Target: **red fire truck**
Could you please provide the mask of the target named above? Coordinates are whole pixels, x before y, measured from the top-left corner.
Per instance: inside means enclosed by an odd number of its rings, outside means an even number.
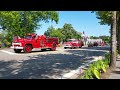
[[[82,40],[73,39],[69,39],[68,42],[64,42],[63,47],[64,45],[64,49],[69,48],[73,49],[74,48],[80,48],[84,45],[83,44]]]
[[[32,49],[36,48],[34,49],[39,49],[44,50],[49,49],[53,51],[57,50],[56,49],[56,47],[58,43],[58,38],[56,37],[47,37],[43,35],[32,34],[28,34],[23,38],[17,38],[13,40],[11,48],[14,49],[15,53],[19,53],[23,50],[25,53],[29,53],[33,50]]]

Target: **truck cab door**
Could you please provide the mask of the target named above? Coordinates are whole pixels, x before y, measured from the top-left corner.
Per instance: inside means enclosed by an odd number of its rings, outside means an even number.
[[[38,48],[39,47],[38,40],[37,36],[33,36],[32,39],[33,43],[33,47],[36,48]]]
[[[40,47],[45,48],[46,46],[46,38],[43,36],[41,36],[40,45]]]

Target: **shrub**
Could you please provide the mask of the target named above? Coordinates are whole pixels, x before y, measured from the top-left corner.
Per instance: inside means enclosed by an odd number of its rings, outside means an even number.
[[[8,47],[12,44],[6,39],[5,38],[4,42],[3,42],[5,47]]]
[[[108,53],[105,55],[105,59],[96,61],[89,65],[89,68],[85,71],[84,76],[80,77],[82,79],[100,79],[101,72],[102,73],[106,72],[106,70],[109,66],[110,62],[110,54]]]

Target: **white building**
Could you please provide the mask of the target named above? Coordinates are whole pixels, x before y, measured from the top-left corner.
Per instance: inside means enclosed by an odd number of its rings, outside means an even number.
[[[102,44],[103,40],[101,39],[87,39],[87,43],[92,43],[97,42],[98,44],[99,46],[101,42]]]

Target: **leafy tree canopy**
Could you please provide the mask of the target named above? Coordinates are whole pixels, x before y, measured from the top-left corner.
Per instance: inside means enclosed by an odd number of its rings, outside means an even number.
[[[40,27],[39,23],[40,21],[49,22],[50,20],[52,21],[56,21],[54,22],[58,23],[58,12],[54,11],[0,11],[0,25],[4,31],[5,29],[8,34],[8,38],[9,36],[11,41],[13,35],[22,36],[23,36],[28,33],[34,33],[36,29]]]

